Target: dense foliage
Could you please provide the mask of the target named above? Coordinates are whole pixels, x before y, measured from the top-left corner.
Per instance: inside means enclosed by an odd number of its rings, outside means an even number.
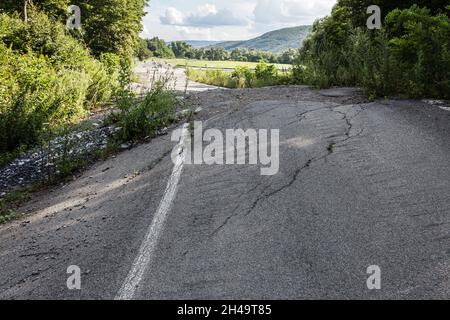
[[[75,3],[81,8],[81,30],[72,33],[73,36],[81,38],[94,55],[98,57],[104,52],[114,53],[128,58],[132,57],[135,48],[138,43],[139,39],[138,35],[142,28],[141,23],[142,17],[145,15],[144,8],[148,1],[146,0],[79,0]],[[3,0],[0,4],[0,11],[17,14],[26,22],[29,11],[36,10],[42,11],[51,18],[65,24],[68,16],[67,8],[74,1],[66,0]]]
[[[85,0],[79,1],[82,12],[82,27],[80,31],[69,30],[65,27],[68,0],[2,0],[0,5],[0,155],[30,147],[48,136],[48,132],[78,121],[95,106],[109,101],[114,91],[125,84],[130,64],[137,42],[145,0]]]
[[[301,50],[294,74],[297,81],[324,87],[336,85],[360,85],[372,96],[384,96],[392,94],[403,94],[414,97],[424,96],[450,98],[450,36],[449,1],[386,1],[340,0],[333,9],[331,16],[321,19],[314,24],[312,33]],[[369,5],[376,3],[383,9],[383,28],[379,30],[368,30],[366,26],[366,10]]]
[[[147,48],[149,49],[153,56],[161,58],[173,58],[175,57],[174,53],[171,48],[167,45],[165,41],[156,37],[151,39],[145,40],[147,43]]]

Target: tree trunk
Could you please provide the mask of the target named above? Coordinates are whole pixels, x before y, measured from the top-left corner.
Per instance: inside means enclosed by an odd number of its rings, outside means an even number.
[[[25,22],[29,21],[28,20],[27,10],[28,0],[23,0],[23,17]]]
[[[32,0],[23,0],[23,17],[25,22],[28,22],[28,10],[29,6],[33,5]]]

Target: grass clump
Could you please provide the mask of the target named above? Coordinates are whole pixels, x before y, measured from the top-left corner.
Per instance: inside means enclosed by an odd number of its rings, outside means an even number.
[[[176,119],[176,105],[177,101],[173,92],[165,90],[161,87],[157,87],[141,95],[128,91],[124,91],[118,96],[117,105],[119,111],[114,113],[111,117],[111,119],[119,129],[117,138],[120,142],[133,141],[157,135],[159,130],[173,123]]]

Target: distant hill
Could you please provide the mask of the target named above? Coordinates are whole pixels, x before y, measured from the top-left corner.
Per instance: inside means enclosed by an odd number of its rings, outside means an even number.
[[[280,53],[290,48],[300,48],[304,40],[311,30],[311,26],[297,26],[299,27],[286,28],[269,32],[262,35],[256,38],[244,41],[230,41],[222,42],[210,45],[216,47],[222,47],[227,50],[231,50],[238,48],[254,49],[276,53]]]
[[[241,48],[254,49],[276,53],[280,53],[290,48],[296,49],[301,47],[304,40],[311,30],[311,26],[297,26],[299,27],[286,28],[269,32],[253,39],[241,41],[214,41],[190,40],[184,41],[195,48],[220,47],[230,51],[236,48]]]

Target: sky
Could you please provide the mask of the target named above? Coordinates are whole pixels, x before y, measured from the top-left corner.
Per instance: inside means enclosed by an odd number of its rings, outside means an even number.
[[[266,32],[287,27],[306,25],[310,25],[318,18],[328,15],[337,0],[150,0],[150,4],[146,10],[148,12],[143,21],[144,29],[141,36],[145,38],[150,38],[157,36],[167,41],[184,40],[208,40],[213,41],[246,40],[260,35]]]

